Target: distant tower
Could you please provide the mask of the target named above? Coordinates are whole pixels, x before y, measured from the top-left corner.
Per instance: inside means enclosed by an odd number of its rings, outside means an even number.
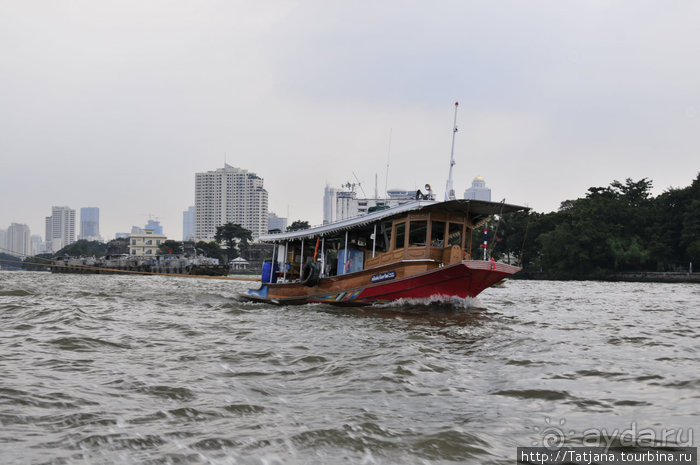
[[[183,212],[183,241],[190,241],[194,240],[194,228],[195,210],[195,206],[190,206],[187,210]]]
[[[268,231],[268,193],[263,186],[263,179],[253,173],[225,164],[224,168],[195,174],[195,211],[194,234],[197,240],[214,239],[217,227],[227,223],[238,224],[251,231],[254,240]]]
[[[356,197],[355,184],[347,183],[343,185],[343,189],[335,191],[335,217],[332,221],[338,221],[358,216],[359,212],[358,209],[358,203]]]
[[[271,212],[268,215],[268,231],[274,231],[285,232],[287,228],[288,224],[288,219],[283,217],[278,217],[275,213]]]
[[[486,184],[483,177],[478,176],[473,180],[471,188],[466,189],[464,193],[464,199],[491,201],[491,189],[486,187]]]
[[[162,235],[163,233],[163,228],[160,223],[158,219],[150,218],[146,224],[143,229],[146,230],[152,230],[154,234]]]
[[[327,185],[324,190],[323,211],[323,224],[326,224],[334,222],[336,217],[336,203],[337,189],[336,189]]]
[[[65,206],[62,207],[52,206],[52,216],[46,217],[46,235],[47,251],[56,252],[75,241],[75,210]]]
[[[40,253],[45,253],[45,244],[42,240],[42,237],[39,235],[30,235],[30,246],[31,250],[30,255],[36,255]]]
[[[21,257],[27,256],[31,254],[30,231],[29,227],[25,224],[12,223],[7,230],[6,242],[8,247],[12,254]]]
[[[80,233],[77,239],[83,239],[92,241],[101,240],[99,233],[99,208],[95,207],[85,207],[80,209]]]

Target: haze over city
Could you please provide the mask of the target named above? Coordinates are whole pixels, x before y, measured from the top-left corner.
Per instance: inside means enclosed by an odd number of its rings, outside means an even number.
[[[321,223],[324,186],[360,181],[368,197],[391,188],[416,189],[429,182],[441,198],[448,172],[455,100],[460,101],[455,156],[454,184],[458,197],[476,176],[483,176],[496,199],[529,206],[538,211],[555,211],[563,200],[582,197],[590,186],[605,186],[614,180],[651,178],[657,194],[671,187],[687,187],[697,174],[700,125],[700,37],[697,33],[700,3],[687,1],[669,3],[608,1],[578,2],[319,2],[98,2],[0,1],[0,209],[0,229],[13,222],[29,224],[32,234],[44,235],[44,220],[53,205],[100,208],[100,234],[107,240],[157,216],[169,238],[182,237],[182,212],[194,203],[194,174],[231,165],[257,173],[269,194],[269,210],[281,216]]]

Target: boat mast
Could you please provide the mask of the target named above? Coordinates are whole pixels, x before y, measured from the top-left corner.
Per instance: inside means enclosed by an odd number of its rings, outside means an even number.
[[[448,180],[447,181],[444,200],[447,201],[456,199],[453,186],[453,166],[455,165],[454,154],[455,137],[458,130],[456,123],[457,111],[459,103],[455,101],[455,109],[452,144],[450,164]]]
[[[391,144],[392,134],[393,128],[390,128],[389,141],[388,145],[387,158],[386,170],[385,179],[385,193],[384,197],[387,201],[388,199],[388,184],[389,164],[390,160]]]

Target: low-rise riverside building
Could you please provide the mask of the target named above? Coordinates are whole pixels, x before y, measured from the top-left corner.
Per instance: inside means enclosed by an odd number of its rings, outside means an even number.
[[[156,234],[152,229],[147,229],[142,233],[132,234],[129,238],[129,254],[132,256],[153,256],[157,255],[158,247],[168,238],[162,234]]]

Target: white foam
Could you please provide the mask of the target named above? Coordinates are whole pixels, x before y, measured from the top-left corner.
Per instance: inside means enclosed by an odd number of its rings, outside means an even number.
[[[426,298],[402,298],[386,303],[374,305],[380,307],[392,308],[403,307],[429,307],[437,309],[466,310],[473,308],[483,308],[482,304],[478,299],[469,297],[465,298],[443,295],[434,295]]]

